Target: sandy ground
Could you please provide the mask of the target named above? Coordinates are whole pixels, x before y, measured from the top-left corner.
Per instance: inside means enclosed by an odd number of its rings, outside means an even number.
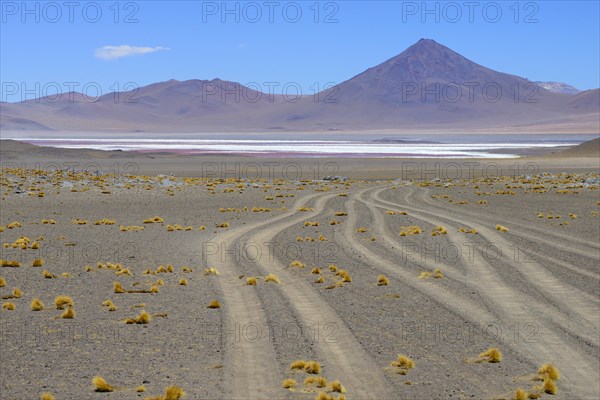
[[[294,360],[317,360],[327,381],[340,380],[349,399],[511,399],[518,387],[535,393],[535,373],[543,363],[553,363],[561,372],[557,395],[543,394],[542,399],[599,399],[600,275],[598,160],[594,158],[534,158],[496,161],[456,160],[266,160],[225,158],[233,167],[219,167],[224,158],[177,158],[164,156],[125,157],[81,152],[39,155],[24,153],[3,154],[3,167],[38,167],[37,171],[3,173],[0,218],[3,260],[20,261],[21,267],[0,267],[7,286],[0,288],[2,297],[10,297],[15,287],[23,291],[20,298],[1,300],[15,304],[15,310],[0,310],[0,399],[37,399],[42,392],[51,392],[59,399],[135,399],[161,395],[170,384],[184,388],[189,399],[312,399],[323,390],[338,399],[330,386],[303,385],[308,373],[289,370]],[[62,319],[53,302],[57,295],[68,295],[74,300],[75,319]],[[279,162],[290,169],[252,177],[249,163]],[[493,346],[504,354],[500,363],[476,362],[472,359]],[[404,376],[389,365],[401,353],[416,363]],[[96,393],[90,380],[98,374],[117,389],[110,393]],[[158,287],[159,293],[113,293],[114,280],[130,291]],[[139,315],[142,309],[154,316],[148,324],[125,324],[125,320]],[[39,242],[39,249],[12,247],[20,235]],[[73,163],[74,174],[52,172],[54,164]],[[108,262],[121,264],[133,274],[117,276],[117,268],[97,267]],[[440,267],[444,278],[419,279],[420,274]],[[405,226],[419,226],[423,233],[401,237],[399,233]],[[329,269],[330,263],[349,272],[351,283]],[[352,177],[348,182],[321,181],[326,174]],[[45,304],[43,311],[31,311],[30,303],[35,297]],[[98,175],[84,163],[100,166],[100,173],[118,172],[122,175]],[[286,377],[298,381],[294,389],[281,388]],[[111,312],[101,304],[110,298],[118,308]],[[326,162],[338,162],[337,170],[322,171]],[[291,174],[292,162],[303,168],[301,176]],[[267,274],[276,274],[281,284],[265,282]],[[121,231],[120,226],[143,226],[141,231]],[[389,285],[377,286],[379,274],[389,278]],[[122,170],[126,162],[137,162],[137,170]],[[448,233],[431,236],[436,226],[443,226]],[[114,220],[114,225],[94,225],[103,218]],[[219,275],[204,275],[207,267],[217,268]],[[247,277],[257,277],[257,286],[246,285]],[[213,299],[221,303],[218,309],[206,308]],[[479,168],[470,163],[457,170],[459,162],[480,162]],[[44,266],[32,267],[35,258],[44,259]],[[174,272],[155,273],[161,264]],[[143,223],[156,215],[165,222]],[[462,233],[459,228],[476,229],[478,234]],[[191,229],[168,231],[169,224]],[[496,230],[497,223],[509,229],[506,233]],[[42,224],[43,219],[54,219],[56,224]],[[7,229],[14,220],[23,226]],[[44,269],[57,278],[44,278]],[[141,384],[147,392],[134,391]],[[305,266],[289,265],[298,260]]]

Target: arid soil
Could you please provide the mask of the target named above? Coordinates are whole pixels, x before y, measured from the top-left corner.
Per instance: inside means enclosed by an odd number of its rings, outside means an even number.
[[[599,172],[592,159],[546,160],[518,160],[519,171],[509,168],[515,160],[501,160],[502,174],[490,169],[451,179],[447,161],[434,173],[418,176],[423,170],[412,170],[412,176],[403,176],[386,161],[376,164],[358,161],[354,175],[349,163],[336,172],[349,180],[327,181],[322,176],[301,178],[232,176],[193,177],[194,165],[181,163],[179,177],[154,171],[119,174],[9,169],[3,169],[0,218],[2,304],[13,303],[15,310],[0,308],[0,399],[35,399],[47,391],[59,399],[136,399],[162,395],[168,385],[182,388],[190,399],[313,399],[321,393],[321,399],[513,399],[518,387],[547,399],[595,399],[599,397],[600,315]],[[58,295],[71,296],[75,317],[67,320],[53,303]],[[92,377],[101,375],[115,390],[107,393],[95,392]],[[319,362],[321,371],[289,368],[298,360]],[[537,370],[548,362],[560,370],[560,379],[552,379]],[[503,353],[499,363],[479,355],[492,347]],[[151,317],[148,323],[125,323],[145,310]],[[391,365],[400,355],[410,358],[414,366]],[[324,377],[327,383],[304,383],[308,377]],[[32,156],[11,161],[30,165],[37,160]],[[43,302],[43,310],[32,311],[33,299]],[[296,380],[295,387],[283,388],[285,379]],[[114,281],[120,283],[126,293],[115,293]],[[343,385],[343,393],[336,391],[336,379]],[[117,309],[102,305],[110,299]],[[207,307],[215,299],[221,308]],[[266,279],[272,273],[280,283]],[[107,159],[89,158],[100,164]]]

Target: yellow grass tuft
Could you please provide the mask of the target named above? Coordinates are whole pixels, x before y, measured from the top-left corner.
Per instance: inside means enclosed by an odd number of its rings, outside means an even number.
[[[432,274],[434,278],[439,279],[443,278],[443,274],[440,268],[435,268]]]
[[[314,283],[319,283],[317,284],[324,283],[324,277],[322,276],[318,276],[320,277],[316,280],[315,281]]]
[[[389,282],[388,278],[384,275],[379,275],[378,277],[378,281],[377,285],[380,286],[385,286],[389,284]]]
[[[521,388],[518,388],[515,392],[513,399],[514,400],[526,400],[529,398],[527,392]]]
[[[341,277],[343,282],[352,282],[352,279],[348,271],[344,269],[341,269],[337,274]]]
[[[113,284],[114,286],[114,293],[126,293],[126,291],[123,287],[120,282],[115,281]]]
[[[46,269],[42,271],[42,275],[44,275],[44,278],[51,279],[57,278],[55,277],[57,276],[51,273]]]
[[[92,380],[92,384],[94,385],[96,393],[97,392],[111,392],[115,389],[113,387],[106,382],[102,377],[98,376],[94,376]]]
[[[55,400],[55,398],[51,393],[47,392],[46,392],[42,394],[41,393],[40,400]]]
[[[246,281],[246,285],[255,286],[257,285],[257,279],[254,277],[247,277]]]
[[[41,311],[44,309],[44,305],[40,299],[34,298],[31,302],[31,310],[34,311]]]
[[[422,229],[418,226],[406,226],[401,227],[399,235],[402,236],[417,235],[422,233]]]
[[[397,360],[391,362],[390,365],[392,367],[396,367],[406,371],[413,369],[415,365],[413,360],[410,358],[401,354],[397,354]]]
[[[2,308],[5,310],[11,311],[16,309],[16,307],[14,303],[10,302],[6,302],[2,304]]]
[[[501,225],[496,225],[495,229],[501,232],[507,232],[510,230],[506,227]]]
[[[74,319],[76,315],[75,311],[74,311],[73,307],[69,306],[61,315],[60,318],[65,319]]]
[[[125,275],[130,276],[132,275],[131,271],[127,268],[124,269],[116,271],[115,272],[116,275],[119,276]]]
[[[181,280],[180,278],[179,285],[186,286],[188,285],[188,281],[186,279],[182,278]]]
[[[357,230],[358,233],[363,233],[367,232],[367,228],[365,227],[359,227]]]
[[[329,270],[333,272],[337,272],[338,270],[337,266],[334,264],[330,264],[328,268]]]
[[[126,324],[148,324],[151,320],[152,318],[149,313],[148,313],[144,310],[143,309],[139,315],[133,318],[130,318],[126,320]]]
[[[22,292],[19,288],[15,287],[13,290],[12,295],[13,298],[21,298],[22,296]]]
[[[290,369],[293,370],[304,370],[304,369],[306,365],[306,361],[302,360],[296,360],[298,361],[293,361],[290,365]]]
[[[167,386],[165,393],[164,400],[178,400],[184,397],[186,394],[183,389],[175,386],[169,386],[168,388]]]
[[[546,377],[552,380],[559,380],[560,378],[560,373],[558,369],[552,364],[551,363],[548,363],[544,364],[539,368],[538,373],[541,377],[546,378]]]
[[[5,287],[7,283],[6,284],[6,280],[4,278],[0,277],[0,287]]]
[[[429,272],[424,271],[423,273],[422,271],[418,278],[421,279],[429,279],[431,277],[431,273]]]
[[[334,392],[343,393],[346,391],[342,384],[337,380],[332,382],[331,383],[332,391]]]
[[[305,268],[305,264],[297,260],[293,261],[289,264],[289,267],[304,268]]]
[[[321,272],[321,270],[317,267],[316,267],[311,270],[311,274],[320,274]]]
[[[0,267],[12,267],[17,268],[21,266],[20,262],[15,260],[4,260],[0,259]]]
[[[281,283],[278,277],[274,274],[269,274],[264,278],[265,282],[273,282],[279,284]]]
[[[227,222],[223,222],[223,223],[217,225],[216,227],[219,228],[229,228],[230,226],[231,225]]]
[[[316,400],[334,400],[336,399],[332,396],[324,392],[320,392],[315,399]]]
[[[319,362],[315,361],[307,361],[304,367],[305,372],[311,374],[319,374],[321,370],[321,367]]]
[[[221,307],[221,306],[218,300],[212,300],[207,307],[208,308],[213,309],[217,309]]]
[[[436,233],[434,234],[438,235],[444,235],[448,233],[447,229],[445,227],[441,226],[437,226],[433,229],[432,234]]]
[[[544,379],[542,388],[545,393],[555,395],[558,391],[558,389],[555,381],[551,379],[547,378],[548,379]]]
[[[146,224],[155,223],[164,223],[164,219],[158,216],[154,216],[156,217],[146,219],[142,222]]]
[[[297,383],[296,380],[292,379],[285,379],[282,384],[282,387],[286,389],[288,389],[296,387]]]
[[[479,354],[479,360],[476,362],[482,362],[497,363],[501,361],[502,359],[502,355],[501,351],[497,348],[489,348],[488,350],[484,352]]]
[[[212,268],[206,268],[204,271],[204,275],[219,275],[219,274],[216,268]]]
[[[68,296],[62,295],[60,295],[56,297],[54,301],[56,308],[57,309],[61,310],[68,306],[73,308],[74,304],[74,303],[72,299]]]
[[[139,393],[144,392],[147,390],[145,386],[143,385],[139,385],[141,386],[136,387],[135,391]]]

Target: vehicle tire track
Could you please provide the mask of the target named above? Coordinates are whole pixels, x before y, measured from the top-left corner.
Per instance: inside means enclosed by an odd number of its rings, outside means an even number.
[[[337,315],[336,311],[325,302],[311,284],[303,279],[299,279],[277,260],[267,261],[261,258],[258,262],[267,273],[275,273],[282,278],[283,292],[295,309],[296,314],[305,326],[314,326],[324,321],[335,324],[337,330],[335,340],[318,340],[315,350],[322,356],[326,363],[329,373],[333,375],[343,383],[350,397],[358,399],[392,399],[398,395],[390,390],[383,371],[370,357],[341,318]],[[251,233],[252,241],[259,243],[270,243],[277,234],[292,226],[305,220],[306,216],[302,216],[270,226],[264,230],[254,229]],[[318,199],[313,207],[317,210],[322,210],[326,202],[337,194],[331,194]]]
[[[594,352],[586,351],[564,339],[564,335],[556,331],[552,322],[552,315],[548,315],[550,323],[545,320],[539,321],[539,312],[544,310],[544,304],[537,304],[530,296],[526,296],[511,288],[498,278],[492,267],[485,262],[474,260],[472,265],[476,272],[483,295],[493,302],[503,324],[511,325],[528,321],[538,321],[542,335],[542,341],[523,343],[519,341],[508,343],[537,364],[550,361],[556,364],[564,373],[563,384],[568,385],[571,390],[584,398],[597,398],[600,394],[597,387],[590,384],[596,381],[598,342],[596,332],[587,332],[586,328],[592,323],[592,329],[596,329],[595,317],[585,318],[589,323],[584,326],[576,326],[578,333],[587,339]],[[432,221],[432,217],[452,221],[464,224],[463,220],[453,219],[446,214],[442,218],[437,214],[413,206],[402,204],[402,208],[418,214],[425,215],[424,219]],[[497,241],[501,248],[506,248],[507,243],[502,237],[498,238],[491,230],[484,228],[479,230],[483,236]],[[580,316],[584,315],[589,306],[582,304],[581,299],[569,303]],[[371,199],[390,206],[399,207],[400,205],[383,200],[377,196],[386,188],[382,188],[371,194]],[[537,273],[529,272],[528,280],[537,277]],[[569,300],[563,297],[557,300],[564,302]],[[475,225],[480,225],[471,221],[465,221]],[[574,293],[567,294],[572,298]]]
[[[228,373],[225,374],[225,386],[230,391],[223,396],[228,399],[243,400],[273,399],[280,397],[280,385],[284,374],[276,372],[279,365],[276,359],[274,347],[270,341],[263,341],[251,342],[241,339],[236,335],[227,335],[225,339],[225,362]],[[235,332],[238,327],[250,326],[255,323],[261,326],[268,326],[266,316],[259,300],[254,291],[246,290],[247,286],[241,286],[238,277],[238,270],[232,261],[221,259],[220,254],[207,254],[205,258],[203,252],[203,262],[210,266],[216,266],[221,276],[217,279],[223,294],[225,309],[227,314],[225,320],[226,332]],[[281,215],[227,231],[212,238],[211,242],[219,247],[224,246],[230,249],[237,239],[252,231],[261,229],[265,226],[290,217],[296,213],[296,209],[304,205],[314,198],[324,194],[314,194],[303,197],[295,202],[292,210]]]

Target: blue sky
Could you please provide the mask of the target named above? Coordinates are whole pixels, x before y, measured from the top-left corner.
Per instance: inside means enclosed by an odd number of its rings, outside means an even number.
[[[430,38],[487,67],[536,80],[563,81],[583,90],[600,86],[599,1],[564,2],[560,1],[518,2],[474,1],[471,7],[467,1],[443,2],[399,1],[363,2],[357,1],[322,2],[308,1],[283,1],[229,2],[197,1],[168,2],[152,1],[73,1],[69,7],[65,1],[47,2],[27,2],[1,0],[0,73],[3,101],[18,101],[22,96],[33,97],[22,89],[49,95],[57,87],[66,92],[69,86],[79,89],[86,85],[91,96],[98,86],[105,94],[115,88],[122,90],[128,82],[140,86],[173,78],[178,80],[219,78],[244,83],[255,82],[262,87],[270,81],[282,85],[298,83],[306,95],[328,83],[339,83],[398,54],[421,38]]]

